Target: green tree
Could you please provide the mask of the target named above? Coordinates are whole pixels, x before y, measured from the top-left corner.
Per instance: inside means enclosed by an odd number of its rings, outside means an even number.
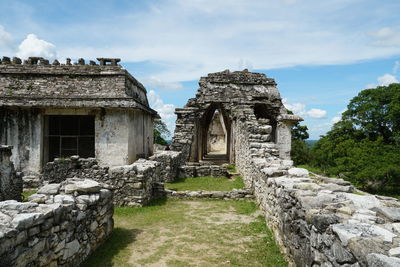
[[[400,188],[400,174],[400,85],[395,83],[390,85],[364,90],[351,100],[346,111],[342,115],[342,119],[333,126],[331,130],[316,143],[312,150],[312,165],[319,167],[324,170],[327,174],[340,176],[353,182],[360,187],[373,192],[382,192],[390,188]]]
[[[300,124],[301,123],[297,122],[293,125],[292,130],[292,135],[291,154],[291,158],[293,161],[295,165],[307,164],[310,160],[310,149],[305,140],[309,138],[308,129],[308,127],[304,125],[300,125]]]
[[[169,134],[170,136],[170,132],[168,129],[166,125],[163,121],[159,119],[160,120],[155,120],[153,124],[153,129],[154,143],[163,145],[167,145],[168,143],[165,139]]]

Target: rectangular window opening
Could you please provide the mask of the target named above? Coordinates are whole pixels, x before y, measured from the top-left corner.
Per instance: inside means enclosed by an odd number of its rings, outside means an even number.
[[[56,158],[62,158],[74,155],[78,155],[83,158],[94,157],[95,155],[95,126],[94,122],[95,116],[83,115],[50,115],[45,118],[46,123],[45,130],[45,138],[44,147],[47,160],[45,162],[53,161]]]

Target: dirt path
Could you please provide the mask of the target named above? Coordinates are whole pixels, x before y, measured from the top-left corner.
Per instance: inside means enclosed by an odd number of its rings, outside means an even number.
[[[121,248],[104,260],[100,259],[101,255],[107,254],[107,247],[113,252],[113,243],[124,242],[121,237],[110,240],[96,252],[86,265],[93,266],[101,261],[106,266],[153,266],[157,267],[166,266],[286,266],[283,258],[272,239],[270,233],[265,227],[264,220],[253,203],[245,201],[226,201],[220,200],[208,201],[204,200],[199,201],[169,200],[164,203],[158,205],[142,208],[118,208],[115,215],[116,231],[125,231],[125,236],[131,235],[131,239]]]

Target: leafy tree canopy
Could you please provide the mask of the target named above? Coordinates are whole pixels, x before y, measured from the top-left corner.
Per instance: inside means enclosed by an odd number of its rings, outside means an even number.
[[[342,119],[333,126],[331,130],[316,143],[312,150],[313,158],[312,165],[320,167],[328,174],[341,176],[354,182],[361,187],[370,191],[381,191],[388,187],[399,187],[400,177],[400,84],[392,84],[388,86],[381,86],[374,89],[367,89],[362,91],[350,101],[346,111],[342,115]]]
[[[153,127],[154,143],[163,145],[167,145],[168,143],[165,139],[169,134],[170,136],[170,132],[167,127],[165,123],[161,120],[155,120],[153,124]]]

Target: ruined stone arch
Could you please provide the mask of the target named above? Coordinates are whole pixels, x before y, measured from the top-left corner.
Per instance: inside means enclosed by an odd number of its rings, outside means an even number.
[[[198,138],[198,160],[206,160],[210,159],[222,161],[227,161],[229,160],[231,133],[231,120],[226,109],[222,103],[211,103],[206,109],[203,114],[198,124]],[[212,133],[212,129],[209,128],[213,125],[213,119],[215,119],[215,115],[220,116],[218,118],[222,125],[221,126],[224,132],[224,137],[225,153],[214,153],[219,155],[217,156],[211,156],[212,154],[210,150],[210,138],[212,138],[210,135],[210,129]]]

